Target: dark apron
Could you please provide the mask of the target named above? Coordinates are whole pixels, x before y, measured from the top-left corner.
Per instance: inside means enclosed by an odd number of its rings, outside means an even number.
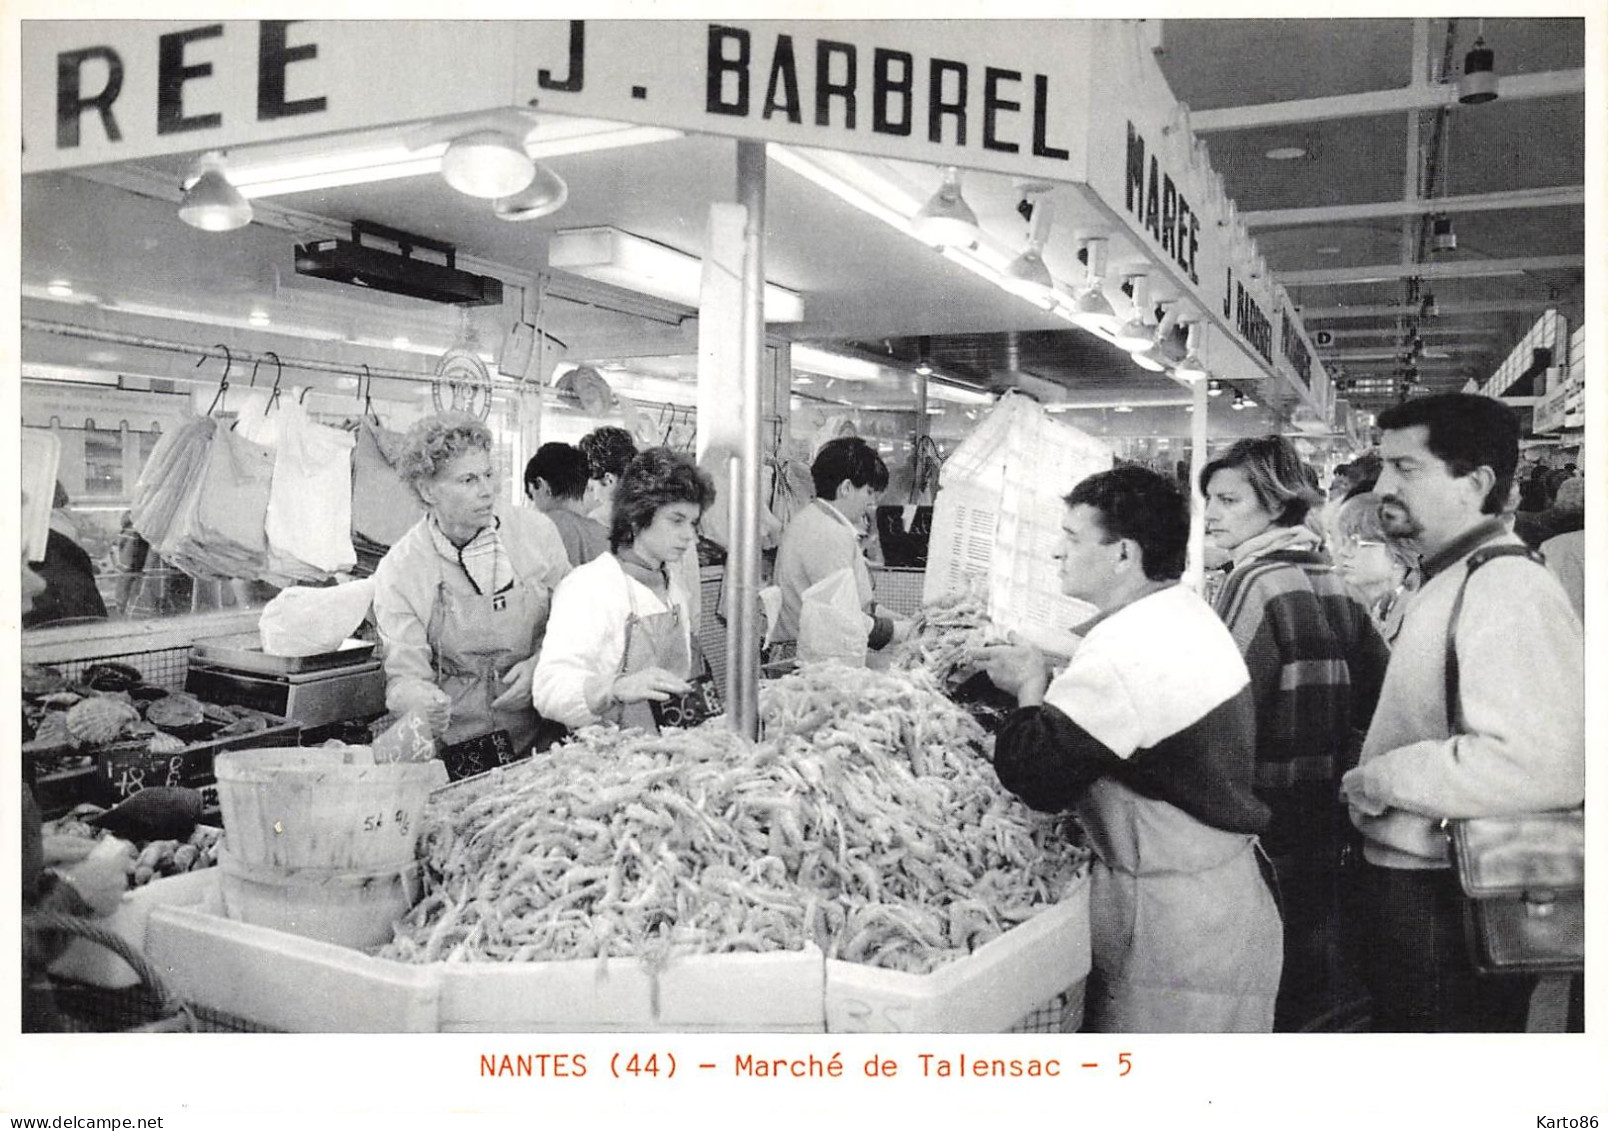
[[[501,730],[506,732],[514,757],[528,756],[536,742],[539,717],[529,701],[512,708],[493,709],[491,703],[508,689],[501,681],[509,668],[533,655],[550,608],[551,590],[517,579],[509,589],[494,595],[458,593],[440,582],[427,631],[437,686],[451,698],[451,719],[442,744],[451,746]]]
[[[1091,937],[1094,969],[1088,986],[1087,1029],[1104,1032],[1271,1032],[1282,964],[1282,927],[1276,906],[1257,862],[1255,837],[1208,827],[1169,803],[1141,795],[1108,778],[1096,782],[1078,810],[1095,854],[1091,888]]]
[[[658,666],[686,680],[693,673],[695,644],[688,627],[684,627],[681,608],[666,595],[666,602],[672,606],[667,612],[639,615],[632,583],[627,577],[626,584],[630,608],[624,630],[624,647],[617,676],[632,674]],[[604,718],[621,726],[659,733],[658,723],[648,701],[619,704],[604,714]]]

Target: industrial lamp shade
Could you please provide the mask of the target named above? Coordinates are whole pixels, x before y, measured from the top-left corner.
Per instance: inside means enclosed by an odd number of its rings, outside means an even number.
[[[1483,37],[1477,37],[1474,46],[1466,55],[1463,73],[1458,84],[1459,102],[1463,104],[1479,104],[1495,100],[1498,96],[1498,78],[1494,71],[1494,52],[1486,46]]]
[[[535,219],[554,213],[567,202],[567,185],[561,177],[541,165],[534,165],[534,178],[526,188],[514,195],[495,200],[493,207],[494,214],[501,219],[515,222]]]
[[[464,194],[480,198],[494,199],[512,196],[530,185],[537,169],[518,139],[504,131],[486,130],[471,133],[453,140],[441,158],[441,174],[450,186]]]
[[[254,216],[251,204],[229,181],[223,171],[221,156],[209,153],[198,162],[199,175],[185,191],[178,210],[180,219],[187,224],[203,231],[216,232],[234,230],[249,224]]]
[[[913,217],[911,224],[914,235],[927,244],[939,247],[969,247],[978,240],[979,226],[975,215],[962,196],[959,169],[952,166],[946,169],[944,182],[933,196]]]
[[[1446,216],[1435,218],[1432,222],[1432,250],[1436,252],[1449,252],[1457,249],[1457,239],[1451,218]]]
[[[1041,301],[1053,293],[1054,281],[1037,248],[1029,247],[1009,263],[1002,273],[1001,284],[1006,290],[1031,300]]]

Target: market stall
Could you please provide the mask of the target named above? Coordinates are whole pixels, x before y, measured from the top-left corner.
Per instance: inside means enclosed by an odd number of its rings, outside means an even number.
[[[1136,23],[1059,21],[1027,35],[1013,25],[524,21],[515,23],[168,22],[88,27],[46,21],[24,35],[24,259],[51,281],[23,287],[23,425],[53,439],[106,615],[92,624],[53,622],[24,635],[25,773],[56,833],[94,839],[116,808],[150,790],[196,791],[189,830],[136,841],[143,881],[111,925],[155,963],[179,997],[244,1027],[315,1031],[982,1031],[1077,1029],[1089,963],[1089,851],[1001,788],[990,765],[999,702],[977,692],[969,652],[1012,631],[1065,656],[1092,607],[1060,597],[1054,554],[1067,487],[1121,459],[1193,483],[1213,441],[1304,427],[1314,463],[1351,430],[1291,296],[1274,281]],[[636,445],[692,455],[718,488],[690,588],[725,717],[658,735],[593,726],[395,806],[378,791],[445,743],[390,699],[366,589],[348,623],[325,611],[286,626],[287,597],[352,595],[426,512],[395,454],[408,427],[450,408],[484,423],[501,507],[522,506],[521,471],[540,445],[622,427]],[[863,536],[878,603],[914,625],[877,671],[826,664],[761,668],[762,603],[780,531],[815,495],[808,465],[824,442],[860,436],[886,463],[891,483]],[[288,793],[345,773],[378,792],[313,829],[327,838],[400,827],[397,860],[208,861],[246,839],[225,772],[299,748],[331,750],[329,765],[284,767]],[[982,371],[927,354],[937,334],[1006,343]],[[362,934],[331,926],[354,876],[384,892]],[[425,85],[402,80],[396,64],[426,51],[477,61]],[[1029,370],[1033,349],[1062,350],[1078,392]],[[1204,553],[1196,505],[1188,582],[1199,587]],[[91,250],[72,237],[87,215],[108,235]],[[245,883],[278,892],[273,908],[247,900]]]

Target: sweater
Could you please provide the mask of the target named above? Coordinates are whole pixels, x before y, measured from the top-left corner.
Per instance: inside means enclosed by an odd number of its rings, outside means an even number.
[[[417,703],[420,689],[436,687],[428,629],[440,584],[467,596],[475,588],[459,563],[443,556],[430,536],[428,516],[414,525],[382,559],[375,571],[374,617],[384,649],[384,665],[387,681],[386,703],[389,710],[404,710]],[[529,508],[498,508],[502,542],[517,576],[528,584],[552,588],[569,572],[569,565],[558,531],[544,515]]]
[[[1076,807],[1097,780],[1109,776],[1144,796],[1166,801],[1207,825],[1230,832],[1256,833],[1266,825],[1268,810],[1252,793],[1253,708],[1245,664],[1226,630],[1201,597],[1178,585],[1146,595],[1095,620],[1068,665],[1048,687],[1042,706],[1017,709],[1006,720],[996,737],[995,768],[1002,783],[1035,810],[1055,811]]]
[[[1390,654],[1367,608],[1349,591],[1304,528],[1292,528],[1286,538],[1269,540],[1274,548],[1239,556],[1217,597],[1215,606],[1246,660],[1256,715],[1255,793],[1272,808],[1271,820],[1263,841],[1270,855],[1299,857],[1313,864],[1332,865],[1349,831],[1339,793],[1340,778],[1353,764],[1358,740],[1374,710]]]
[[[1359,764],[1343,781],[1353,821],[1364,837],[1365,858],[1376,865],[1407,869],[1448,867],[1443,818],[1512,814],[1577,806],[1584,797],[1584,655],[1582,627],[1554,575],[1522,557],[1496,557],[1469,576],[1465,559],[1482,544],[1522,544],[1493,521],[1484,523],[1424,564],[1425,578],[1399,635]],[[1448,725],[1446,694],[1446,638],[1452,607],[1464,579],[1468,578],[1455,635],[1459,672],[1461,726],[1455,735]]]
[[[626,622],[634,607],[639,618],[671,611],[651,589],[626,574],[615,554],[605,553],[571,572],[558,587],[532,682],[532,700],[538,712],[573,729],[603,721],[596,708],[619,671],[624,652]],[[693,599],[680,562],[669,563],[670,605],[680,609],[683,631],[692,636],[690,609]]]

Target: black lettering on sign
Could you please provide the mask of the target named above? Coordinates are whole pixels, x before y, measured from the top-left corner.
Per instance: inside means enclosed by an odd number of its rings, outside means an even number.
[[[582,89],[584,81],[584,20],[570,20],[569,25],[568,50],[568,74],[562,79],[554,79],[550,70],[543,68],[538,71],[537,80],[541,89],[576,92]]]
[[[873,81],[873,131],[907,137],[912,133],[913,106],[914,57],[908,52],[878,48],[874,50]],[[899,107],[899,117],[891,116],[889,103],[897,96]],[[894,64],[898,64],[899,76],[897,81],[893,76]]]
[[[56,145],[59,150],[79,147],[81,141],[80,122],[83,111],[93,108],[99,115],[108,139],[114,143],[122,140],[121,132],[111,108],[120,94],[124,76],[123,64],[119,55],[109,47],[97,46],[58,54],[57,64],[57,116]],[[86,98],[81,94],[81,76],[83,65],[91,59],[102,61],[108,66],[107,82],[99,92]]]
[[[997,116],[1000,111],[1015,112],[1020,110],[1020,103],[1007,100],[1001,96],[999,88],[1002,82],[1020,82],[1021,72],[990,67],[985,69],[984,94],[984,116],[983,147],[992,150],[1014,153],[1019,151],[1019,145],[1013,142],[1000,141],[997,131]]]
[[[943,142],[943,118],[950,118],[954,124],[954,144],[965,147],[967,132],[967,88],[968,68],[965,63],[935,57],[930,64],[929,81],[928,135],[931,143]],[[952,74],[956,79],[953,98],[945,98],[944,77]]]
[[[706,109],[709,113],[745,117],[748,113],[749,87],[750,34],[744,29],[719,25],[710,25],[707,53]],[[725,80],[729,74],[735,78],[735,88],[728,99]],[[727,58],[726,44],[734,44],[738,53],[735,58]]]
[[[317,44],[304,44],[293,47],[287,47],[287,30],[290,24],[301,21],[279,20],[263,20],[260,25],[258,61],[257,116],[259,121],[274,120],[303,114],[321,112],[327,108],[327,99],[321,96],[289,102],[285,101],[286,87],[286,71],[290,63],[317,58]]]
[[[159,40],[157,134],[162,135],[214,128],[222,125],[222,115],[216,112],[187,118],[183,112],[183,85],[190,80],[210,76],[214,68],[209,61],[186,66],[184,55],[186,47],[192,41],[222,37],[224,29],[221,23],[162,35]]]
[[[826,126],[831,124],[830,102],[833,97],[842,98],[844,109],[844,127],[851,130],[856,126],[857,53],[854,45],[835,41],[822,40],[817,43],[816,68],[815,125]],[[831,77],[832,61],[835,56],[845,60],[845,73],[841,82],[834,82]]]
[[[1303,383],[1310,388],[1311,380],[1311,355],[1304,342],[1296,330],[1296,320],[1292,311],[1285,310],[1282,317],[1281,340],[1282,351]]]
[[[1169,253],[1175,253],[1175,242],[1174,238],[1177,213],[1178,197],[1174,183],[1169,176],[1164,176],[1162,188],[1161,228],[1160,239],[1162,250]]]
[[[1145,208],[1143,223],[1153,238],[1159,239],[1159,205],[1158,158],[1152,154],[1149,163],[1148,181],[1145,198]]]
[[[1222,313],[1225,318],[1231,318],[1233,314],[1233,300],[1235,289],[1235,282],[1232,266],[1226,269],[1224,297]]]
[[[1127,135],[1125,185],[1125,209],[1142,220],[1142,203],[1145,179],[1145,143],[1130,120],[1127,125]]]
[[[778,112],[784,113],[790,123],[800,124],[802,120],[799,96],[799,89],[792,37],[786,34],[778,36],[776,52],[773,61],[766,96],[766,102],[763,116],[768,119]],[[780,86],[784,101],[777,101],[777,95]]]
[[[1048,145],[1047,136],[1048,76],[1035,73],[1034,127],[1033,134],[1033,155],[1061,160],[1069,160],[1069,150]]]

